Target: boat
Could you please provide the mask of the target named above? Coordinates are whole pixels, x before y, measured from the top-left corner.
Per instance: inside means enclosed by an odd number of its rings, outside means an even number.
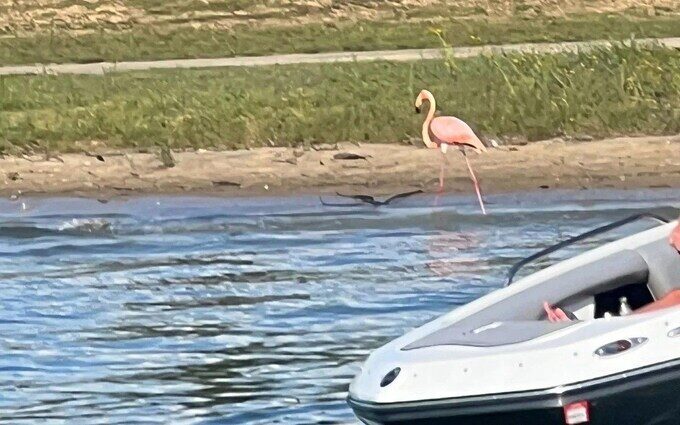
[[[680,286],[680,254],[667,243],[670,232],[677,223],[646,213],[614,222],[561,242],[521,261],[512,268],[505,286],[407,333],[371,353],[350,385],[347,401],[357,417],[365,424],[463,424],[468,425],[523,424],[663,425],[680,424],[680,307],[645,314],[619,315],[624,305],[636,310]],[[527,265],[576,242],[639,220],[656,220],[652,228],[599,246],[516,280],[517,273]],[[543,307],[544,300],[574,314],[576,320],[553,323],[547,320]]]

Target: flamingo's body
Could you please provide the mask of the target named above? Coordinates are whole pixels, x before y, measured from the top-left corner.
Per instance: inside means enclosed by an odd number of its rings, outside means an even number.
[[[445,155],[449,146],[453,146],[458,147],[465,158],[478,198],[483,214],[487,214],[486,213],[479,185],[466,154],[466,149],[470,148],[479,153],[488,150],[468,124],[458,118],[451,116],[446,116],[434,117],[436,108],[434,96],[428,90],[422,90],[416,99],[416,112],[420,112],[420,107],[425,101],[429,102],[429,110],[422,127],[422,133],[423,141],[428,148],[439,149],[442,153],[442,160],[439,180],[440,186],[440,190],[443,190],[444,184],[444,171]]]
[[[486,148],[479,139],[470,126],[463,121],[453,116],[442,116],[433,118],[428,126],[428,132],[431,140],[437,147],[446,151],[448,146],[457,146],[463,148],[468,147],[480,152],[486,151]]]

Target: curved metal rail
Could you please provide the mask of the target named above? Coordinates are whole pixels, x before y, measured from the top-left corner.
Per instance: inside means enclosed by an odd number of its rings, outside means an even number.
[[[512,266],[508,273],[508,278],[506,286],[512,284],[513,280],[520,269],[526,265],[540,258],[550,254],[574,243],[599,234],[605,233],[611,230],[642,219],[652,219],[664,224],[670,222],[667,218],[651,213],[640,213],[591,230],[560,242],[523,259]]]

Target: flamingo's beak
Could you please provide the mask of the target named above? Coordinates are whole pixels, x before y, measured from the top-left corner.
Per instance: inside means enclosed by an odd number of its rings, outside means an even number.
[[[419,106],[418,108],[416,105],[415,109],[415,113],[418,114],[420,114],[421,110]]]

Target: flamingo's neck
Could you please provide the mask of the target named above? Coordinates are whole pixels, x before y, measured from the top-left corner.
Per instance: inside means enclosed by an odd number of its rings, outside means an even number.
[[[437,148],[436,144],[431,140],[429,133],[429,127],[431,122],[434,117],[436,109],[436,105],[434,97],[428,93],[427,95],[427,99],[429,102],[429,110],[422,127],[422,135],[423,141],[428,148]]]

